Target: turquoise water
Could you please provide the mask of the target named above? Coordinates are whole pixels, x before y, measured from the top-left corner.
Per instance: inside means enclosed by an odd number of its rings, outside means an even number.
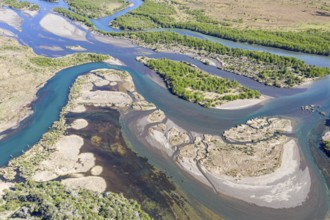
[[[284,116],[293,118],[297,120],[296,135],[300,143],[301,149],[311,169],[314,183],[312,198],[318,199],[296,209],[282,210],[265,209],[221,196],[215,195],[213,191],[194,181],[191,177],[180,170],[173,162],[162,156],[156,151],[148,149],[139,142],[127,126],[126,118],[121,119],[123,130],[127,140],[138,153],[145,156],[159,168],[167,172],[174,180],[188,195],[191,200],[200,202],[226,218],[231,219],[322,219],[327,211],[329,202],[324,179],[310,154],[310,147],[307,140],[313,128],[325,118],[319,115],[301,111],[300,106],[311,104],[321,105],[324,111],[330,112],[330,77],[324,78],[316,82],[309,89],[279,89],[265,86],[247,78],[204,65],[186,56],[168,53],[159,53],[139,47],[122,47],[118,45],[102,43],[95,40],[88,32],[88,42],[79,42],[59,37],[45,31],[38,25],[41,18],[54,7],[67,7],[63,0],[56,4],[41,1],[33,0],[42,6],[41,12],[34,18],[27,17],[19,12],[24,20],[21,32],[17,31],[5,24],[0,23],[0,27],[11,31],[18,35],[20,42],[29,46],[37,53],[52,57],[60,56],[72,53],[66,46],[79,44],[91,52],[97,52],[111,55],[125,62],[128,67],[113,66],[102,63],[94,63],[82,65],[66,69],[56,74],[37,94],[38,98],[32,105],[34,113],[28,118],[22,122],[19,128],[9,132],[10,136],[0,141],[0,164],[4,165],[11,159],[10,155],[15,156],[21,155],[23,150],[36,143],[58,117],[61,109],[66,103],[69,89],[77,76],[97,68],[112,68],[128,70],[133,77],[138,92],[161,109],[173,120],[181,126],[199,132],[219,134],[224,130],[243,122],[250,118],[261,116]],[[145,54],[152,57],[167,57],[172,59],[189,61],[210,73],[237,80],[241,83],[255,89],[259,89],[263,94],[272,95],[276,97],[262,106],[258,106],[242,110],[230,111],[225,111],[206,109],[173,96],[165,89],[154,83],[148,76],[153,73],[136,61],[134,57]],[[330,58],[292,52],[253,45],[241,44],[181,30],[174,31],[220,42],[228,46],[256,50],[262,50],[288,56],[294,56],[311,64],[326,66],[330,66]],[[59,46],[63,51],[50,51],[40,46]],[[106,26],[109,18],[94,22]],[[123,15],[120,11],[116,16]]]

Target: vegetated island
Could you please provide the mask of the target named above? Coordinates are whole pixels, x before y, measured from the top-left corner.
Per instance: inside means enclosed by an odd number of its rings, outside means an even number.
[[[244,50],[235,48],[230,48],[218,43],[187,36],[183,36],[172,32],[138,32],[134,33],[102,33],[104,34],[129,38],[139,45],[161,51],[167,51],[185,54],[199,60],[207,64],[216,66],[221,69],[251,78],[261,83],[272,86],[281,87],[291,87],[302,84],[304,82],[328,75],[330,73],[330,69],[325,67],[318,67],[306,64],[305,62],[292,57],[281,56],[264,52]]]
[[[115,70],[97,69],[83,76],[79,76],[70,91],[68,104],[62,109],[59,121],[55,122],[49,131],[43,135],[40,141],[21,156],[10,161],[8,165],[0,170],[2,177],[8,181],[1,184],[3,190],[6,186],[12,189],[4,192],[3,201],[0,207],[0,214],[8,213],[12,216],[48,216],[50,212],[67,218],[80,216],[84,219],[90,217],[102,219],[112,217],[118,219],[149,219],[148,214],[156,219],[180,217],[184,219],[189,218],[203,218],[176,189],[163,172],[159,171],[148,163],[145,158],[141,158],[126,145],[121,134],[119,123],[119,114],[125,114],[129,112],[147,112],[155,110],[155,106],[147,101],[136,91],[132,78],[127,72]],[[122,192],[128,197],[138,201],[145,213],[135,201],[126,199],[122,196],[109,192],[109,188]],[[84,205],[71,201],[72,197],[79,200],[84,198],[89,207],[82,211]],[[52,189],[60,191],[58,196],[47,192]],[[35,209],[39,202],[43,203],[40,207],[47,205],[45,209]],[[35,190],[39,193],[30,197],[26,195]],[[63,192],[68,194],[69,200],[63,200]],[[14,186],[12,182],[19,180],[24,182]],[[96,201],[87,197],[92,194]],[[65,209],[61,207],[69,202]],[[112,208],[111,203],[117,204]],[[69,211],[63,213],[63,209]],[[212,214],[209,209],[207,213]]]
[[[217,192],[260,206],[275,208],[291,208],[301,205],[308,197],[311,185],[311,180],[308,167],[302,165],[298,146],[295,140],[289,135],[292,131],[291,120],[279,118],[258,118],[250,120],[243,124],[226,131],[222,136],[192,132],[177,125],[160,110],[149,113],[129,122],[130,129],[137,133],[140,141],[151,148],[155,148],[165,153],[176,162],[179,166],[198,180],[211,187]]]
[[[248,27],[242,27],[241,23],[244,25],[243,19],[237,19],[238,21],[234,22],[222,18],[216,18],[220,13],[207,13],[205,12],[214,10],[213,6],[208,5],[209,1],[199,0],[194,3],[183,1],[145,0],[143,4],[138,8],[114,20],[111,25],[126,30],[146,30],[154,28],[177,28],[186,29],[199,32],[204,34],[231,40],[250,43],[296,51],[315,54],[326,55],[330,55],[330,42],[329,35],[330,27],[326,24],[330,21],[329,17],[330,13],[321,2],[317,2],[320,8],[316,9],[310,5],[303,5],[306,9],[316,11],[312,15],[306,11],[302,12],[297,8],[291,7],[289,8],[295,12],[284,14],[275,19],[280,21],[281,17],[289,16],[296,13],[305,13],[305,16],[310,16],[316,21],[312,24],[307,24],[306,19],[302,20],[299,29],[293,25],[289,24],[289,31],[279,31],[271,24],[267,27],[267,22],[263,22],[263,27],[256,27],[252,29]],[[272,2],[264,3],[258,3],[269,6],[268,10],[272,11],[272,5],[277,4]],[[242,12],[230,14],[230,16],[241,16]],[[224,2],[216,1],[212,4],[219,5]],[[250,6],[256,3],[252,1],[246,4]],[[254,20],[249,26],[255,24],[259,20]],[[223,6],[218,6],[219,10],[223,10]],[[291,19],[290,23],[295,23],[295,19]],[[234,3],[228,3],[225,7]],[[285,8],[286,6],[281,5],[281,8]],[[313,28],[314,24],[318,29]],[[249,20],[252,16],[247,16]],[[299,31],[291,31],[297,29]],[[276,25],[281,26],[281,24]]]
[[[80,53],[57,58],[48,58],[36,55],[30,48],[20,45],[15,40],[4,37],[0,37],[0,58],[1,56],[0,67],[2,71],[0,78],[0,132],[1,132],[18,125],[18,123],[31,113],[30,103],[35,99],[37,91],[57,72],[62,69],[75,65],[91,62],[99,62],[107,60],[111,57],[107,55],[101,55],[90,53]]]
[[[137,60],[143,63],[148,67],[158,73],[165,82],[167,86],[173,94],[178,96],[188,101],[193,102],[208,108],[211,107],[219,108],[222,104],[239,99],[256,99],[260,98],[260,92],[245,87],[241,85],[236,81],[226,79],[209,74],[187,64],[182,62],[178,62],[167,59],[152,59],[145,57],[137,57]]]

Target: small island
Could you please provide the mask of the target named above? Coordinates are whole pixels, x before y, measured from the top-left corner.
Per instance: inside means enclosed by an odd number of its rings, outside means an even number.
[[[226,79],[206,73],[193,66],[186,63],[173,61],[168,59],[151,59],[144,57],[137,57],[137,60],[145,64],[145,65],[159,74],[166,84],[167,88],[175,95],[188,101],[193,102],[208,108],[212,107],[217,108],[221,107],[222,104],[239,99],[260,99],[260,92],[244,87],[235,81]]]

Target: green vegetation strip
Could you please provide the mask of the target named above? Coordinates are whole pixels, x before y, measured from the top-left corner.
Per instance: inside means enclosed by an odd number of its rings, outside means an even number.
[[[41,8],[36,4],[34,4],[26,1],[10,0],[2,0],[4,1],[0,2],[0,6],[7,6],[11,8],[20,10],[22,9],[26,9],[34,11],[37,11]]]
[[[203,51],[208,53],[212,53],[237,58],[242,58],[246,57],[253,62],[254,69],[251,74],[255,74],[253,75],[244,74],[247,68],[241,70],[243,74],[260,82],[280,87],[291,87],[300,84],[304,78],[311,78],[322,77],[330,74],[330,68],[319,67],[308,65],[305,62],[292,57],[287,57],[259,51],[252,51],[227,47],[221,44],[188,36],[184,36],[171,32],[136,32],[134,33],[108,33],[109,35],[118,36],[124,36],[142,41],[145,43],[152,45],[162,44],[168,46],[174,45],[177,47],[181,45],[195,50],[199,52]],[[233,60],[227,63],[232,66],[237,61]],[[224,70],[232,71],[234,67],[227,68],[223,67]],[[239,64],[245,64],[242,60]],[[258,65],[260,69],[257,68]],[[271,83],[266,83],[268,81]]]
[[[211,20],[202,11],[196,10],[190,10],[181,5],[177,6],[185,13],[193,16],[192,21],[184,21],[176,20],[175,17],[180,17],[180,14],[177,13],[173,6],[176,2],[166,3],[159,3],[152,0],[145,0],[143,5],[127,14],[118,18],[112,22],[112,25],[127,30],[145,30],[151,28],[161,27],[166,28],[179,28],[186,29],[217,37],[235,41],[244,42],[285,49],[287,50],[296,51],[314,54],[326,55],[330,55],[330,33],[317,30],[312,30],[300,32],[277,32],[258,30],[240,30],[229,27],[225,24]]]
[[[132,219],[151,219],[148,214],[141,210],[140,205],[135,201],[130,199],[126,199],[123,195],[109,192],[103,193],[97,193],[81,188],[75,189],[71,189],[61,184],[60,182],[52,181],[44,183],[37,183],[32,181],[28,181],[24,183],[16,184],[14,188],[5,191],[0,209],[0,213],[13,213],[10,218],[47,219]]]
[[[89,27],[94,27],[94,25],[89,19],[89,18],[78,14],[67,9],[61,8],[54,8],[53,11],[58,13],[74,21],[82,22],[83,23]]]
[[[68,4],[69,5],[69,9],[79,15],[82,16],[89,18],[94,18],[94,19],[111,15],[111,14],[128,6],[128,2],[124,0],[65,0]]]
[[[260,92],[242,86],[238,82],[218,77],[199,70],[181,62],[178,62],[167,59],[150,59],[146,61],[146,65],[153,70],[155,70],[163,79],[172,93],[188,101],[197,103],[206,107],[214,107],[228,101],[239,99],[260,98]],[[210,97],[206,92],[214,93],[215,97]]]

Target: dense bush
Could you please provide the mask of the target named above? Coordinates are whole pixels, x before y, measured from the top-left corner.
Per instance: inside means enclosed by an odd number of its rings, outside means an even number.
[[[105,193],[98,193],[83,189],[70,189],[61,184],[60,182],[52,181],[44,183],[38,183],[31,181],[18,184],[12,189],[6,191],[3,197],[4,203],[0,208],[0,212],[9,211],[15,212],[12,216],[14,218],[20,218],[29,219],[32,217],[35,219],[147,219],[152,219],[143,211],[142,211],[140,206],[136,201],[127,199],[122,195],[109,192]]]
[[[112,13],[125,7],[128,5],[128,2],[124,0],[66,0],[69,6],[69,9],[79,15],[90,18],[98,18],[111,15]],[[121,3],[122,7],[116,8],[111,9],[111,7],[107,7],[114,3]]]
[[[187,36],[183,36],[175,33],[169,32],[140,32],[136,33],[129,33],[125,35],[131,38],[137,38],[149,44],[155,44],[159,43],[168,45],[173,44],[177,44],[201,51],[201,50],[222,55],[226,55],[236,57],[242,57],[244,56],[257,61],[258,62],[262,62],[266,64],[274,64],[279,68],[268,73],[264,72],[264,76],[270,75],[275,76],[281,77],[283,75],[287,75],[293,72],[300,73],[305,77],[310,78],[321,77],[330,74],[330,68],[325,68],[307,65],[305,62],[292,57],[286,57],[264,52],[256,51],[252,51],[234,48],[230,48],[225,46],[221,44],[210,41]],[[299,80],[293,75],[291,75],[292,80]]]
[[[178,62],[167,59],[149,59],[146,64],[151,69],[156,71],[164,80],[172,93],[186,100],[204,105],[208,107],[215,104],[219,101],[224,101],[222,100],[230,101],[240,99],[258,98],[261,94],[259,92],[242,86],[238,82],[218,77],[199,70],[181,62]],[[219,94],[221,96],[214,100],[208,97],[203,92],[211,92]]]
[[[38,5],[34,4],[31,3],[27,1],[13,0],[3,0],[3,1],[0,5],[7,6],[16,9],[20,10],[21,9],[27,9],[35,11],[38,11],[40,9]]]

